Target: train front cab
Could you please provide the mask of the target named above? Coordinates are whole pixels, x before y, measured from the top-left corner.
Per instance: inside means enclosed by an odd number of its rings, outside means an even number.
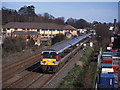
[[[43,70],[44,71],[50,71],[55,72],[57,67],[59,63],[59,55],[54,51],[43,51],[41,54],[41,63],[40,63]]]

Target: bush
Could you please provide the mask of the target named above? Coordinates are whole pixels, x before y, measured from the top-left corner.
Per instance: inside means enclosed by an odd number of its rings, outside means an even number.
[[[32,37],[31,40],[30,38],[28,42],[27,43],[28,48],[29,47],[33,47],[35,43],[35,42]]]
[[[23,39],[20,37],[12,38],[8,37],[4,39],[2,46],[2,51],[3,55],[2,56],[3,58],[8,56],[9,54],[19,52],[25,49],[26,49],[26,47],[32,48],[30,47],[34,46],[34,40],[32,39],[29,40],[28,44],[27,44],[25,39]]]
[[[61,34],[57,34],[54,38],[50,39],[52,40],[52,45],[53,45],[58,42],[62,41],[67,38],[64,36],[66,35]]]
[[[68,75],[64,78],[64,81],[60,84],[58,88],[74,88],[78,87],[76,88],[83,87],[84,87],[83,80],[84,76],[85,78],[85,73],[87,72],[89,65],[89,61],[90,61],[93,50],[93,48],[89,47],[85,52],[82,57],[81,59],[80,57],[80,61],[84,63],[84,66],[82,67],[78,65],[76,65],[69,73],[68,71]]]

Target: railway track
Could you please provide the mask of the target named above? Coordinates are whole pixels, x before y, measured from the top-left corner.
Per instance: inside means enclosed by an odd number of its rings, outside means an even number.
[[[40,63],[38,62],[34,64],[33,65],[28,67],[22,71],[12,77],[7,80],[6,79],[3,83],[3,88],[25,88],[23,89],[32,88],[41,88],[45,86],[47,82],[51,80],[52,76],[53,78],[55,74],[45,74],[41,72],[39,72],[40,70],[41,69],[37,66],[41,66],[37,63]],[[69,57],[68,57],[69,59],[71,58]],[[75,52],[74,55],[76,54]],[[16,78],[17,77],[19,78]]]
[[[42,87],[53,75],[54,74],[46,74],[42,73],[40,66],[40,64],[41,63],[37,62],[36,63],[26,68],[13,76],[11,76],[11,77],[7,79],[2,82],[2,88],[23,88],[28,89],[26,88],[36,87],[37,83],[39,84],[38,87]]]
[[[40,63],[38,62],[37,62],[31,66],[28,67],[23,70],[19,71],[19,72],[14,74],[14,75],[10,77],[5,80],[3,80],[3,84],[2,87],[5,88],[25,88],[23,89],[32,88],[43,88],[46,84],[48,82],[58,73],[52,74],[47,74],[43,73],[40,67]],[[80,50],[80,48],[76,48],[74,51],[74,53],[70,53],[72,54],[66,59],[69,60],[67,59],[71,59],[73,58],[71,57],[76,55],[78,50]],[[68,61],[66,63],[66,60],[64,66]]]
[[[1,67],[7,69],[9,68],[15,63],[21,63],[21,62],[26,60],[27,59],[32,57],[40,53],[41,52],[36,52],[38,53],[35,53],[31,55],[21,59],[22,60],[13,61],[15,62],[7,64],[3,66]]]
[[[41,88],[55,75],[53,74],[41,74],[38,76],[24,87],[25,89],[30,88]]]
[[[40,68],[40,66],[39,62],[36,63],[28,67],[23,70],[22,70],[18,73],[13,76],[10,77],[2,82],[3,89],[4,88],[6,88],[17,82],[25,77],[29,76],[31,73],[31,72],[35,72],[36,70]],[[7,84],[7,85],[6,86],[6,84]]]
[[[41,54],[37,54],[33,56],[32,56],[29,58],[25,59],[20,62],[14,64],[8,68],[9,67],[3,68],[2,74],[3,78],[2,76],[3,81],[9,78],[22,71],[22,69],[23,71],[25,67],[27,67],[32,64],[38,61],[39,61],[40,55]],[[0,82],[2,82],[1,80]],[[9,77],[8,78],[8,76],[9,76]]]

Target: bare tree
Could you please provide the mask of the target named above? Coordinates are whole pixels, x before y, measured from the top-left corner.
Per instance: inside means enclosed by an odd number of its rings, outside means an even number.
[[[105,44],[110,42],[110,36],[109,27],[108,29],[107,25],[103,24],[97,24],[96,28],[95,28],[97,36],[96,37],[100,45],[105,45]]]

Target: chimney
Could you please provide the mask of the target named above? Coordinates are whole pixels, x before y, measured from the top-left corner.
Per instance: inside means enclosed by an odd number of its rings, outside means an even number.
[[[116,19],[114,19],[114,31],[116,34]]]

